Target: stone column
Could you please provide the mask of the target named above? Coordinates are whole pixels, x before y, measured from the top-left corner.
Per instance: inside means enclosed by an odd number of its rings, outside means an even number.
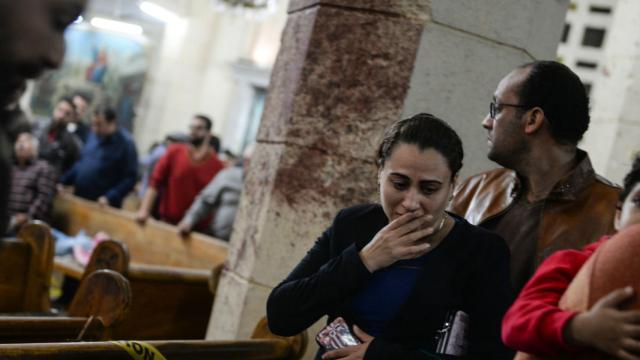
[[[383,6],[379,1],[294,1],[290,3],[288,22],[283,32],[281,48],[273,70],[257,144],[247,178],[231,241],[229,258],[218,289],[207,338],[246,338],[259,318],[265,315],[265,301],[271,288],[278,284],[301,258],[341,208],[376,199],[376,168],[374,163],[375,147],[385,126],[400,117],[407,92],[423,26],[427,18],[427,1],[385,1]]]
[[[402,116],[422,112],[431,112],[448,120],[469,139],[474,140],[466,149],[472,164],[484,158],[486,138],[480,124],[498,80],[516,65],[536,57],[553,57],[559,38],[568,1],[496,0],[421,0],[292,0],[279,54],[274,68],[258,139],[230,246],[230,253],[216,296],[207,338],[214,339],[247,338],[259,318],[265,314],[265,303],[270,290],[282,280],[299,261],[341,208],[359,203],[377,200],[376,184],[375,149],[385,127]],[[315,353],[315,344],[311,341],[309,353]]]
[[[607,35],[603,70],[593,91],[593,98],[597,100],[593,105],[590,128],[586,135],[582,146],[589,152],[596,169],[612,181],[621,184],[625,174],[629,171],[633,159],[640,151],[640,64],[640,2],[635,0],[619,0],[616,5],[611,27]]]

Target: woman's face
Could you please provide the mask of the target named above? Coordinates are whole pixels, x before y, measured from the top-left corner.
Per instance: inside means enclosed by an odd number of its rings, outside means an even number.
[[[446,159],[438,150],[428,149],[422,151],[415,145],[403,143],[399,143],[394,148],[379,173],[381,203],[387,218],[391,221],[406,213],[422,209],[424,214],[433,216],[433,220],[430,226],[441,220],[441,216],[448,203],[453,190],[454,183],[451,179],[451,172]]]
[[[631,191],[626,198],[622,206],[621,210],[617,213],[616,222],[616,229],[621,230],[629,226],[636,224],[640,224],[640,183],[636,183]]]

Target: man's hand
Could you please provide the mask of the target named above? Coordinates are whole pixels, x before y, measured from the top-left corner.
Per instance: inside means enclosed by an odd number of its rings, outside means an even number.
[[[25,213],[18,213],[13,216],[13,220],[12,222],[16,229],[17,228],[18,228],[29,221],[29,216]]]
[[[185,237],[192,231],[192,226],[188,221],[184,220],[183,220],[177,225],[177,229],[180,236]]]
[[[108,207],[110,205],[109,202],[108,198],[105,196],[100,196],[97,201],[100,206],[103,207]]]
[[[72,188],[64,185],[60,183],[59,182],[56,186],[57,192],[59,195],[63,195],[70,194],[73,192]]]
[[[374,338],[366,333],[358,327],[355,324],[353,328],[355,334],[362,342],[361,344],[330,351],[322,355],[322,360],[334,359],[357,360],[363,359],[369,345]]]
[[[600,299],[589,311],[576,315],[567,326],[566,335],[568,341],[577,345],[594,347],[618,359],[633,360],[640,360],[640,311],[634,310],[623,311],[618,309],[622,303],[633,296],[633,288],[627,287],[615,290]]]
[[[136,214],[135,219],[140,225],[145,224],[150,215],[148,212],[142,209],[140,209]]]

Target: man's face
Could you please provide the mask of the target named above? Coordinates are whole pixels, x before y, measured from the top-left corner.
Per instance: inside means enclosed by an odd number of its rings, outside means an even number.
[[[116,127],[115,122],[110,122],[106,120],[104,116],[97,115],[92,118],[92,130],[98,138],[102,138],[106,137],[110,135],[115,131]]]
[[[526,151],[527,145],[524,130],[524,126],[523,113],[521,108],[506,105],[504,104],[516,105],[520,105],[518,93],[521,83],[525,80],[528,73],[528,69],[516,69],[501,80],[495,92],[493,100],[496,105],[496,111],[494,119],[488,113],[481,125],[489,132],[487,138],[489,147],[488,158],[497,163],[508,168],[512,168],[513,163],[517,160],[519,155]]]
[[[60,66],[64,53],[64,29],[75,20],[82,11],[88,0],[0,0],[0,79],[0,106],[5,107],[15,89],[27,79],[38,77],[42,71]]]
[[[36,154],[36,146],[34,146],[34,139],[32,134],[24,132],[20,134],[17,139],[14,146],[15,156],[20,160],[26,160],[30,159],[35,158]]]
[[[208,140],[209,131],[206,127],[206,125],[204,121],[198,118],[192,118],[189,129],[190,141],[194,146],[200,146],[204,141]]]
[[[59,124],[65,123],[65,124],[70,122],[74,120],[75,115],[75,111],[71,104],[66,101],[60,101],[54,109],[52,118],[53,118],[54,123]]]
[[[79,118],[85,117],[84,116],[88,108],[88,104],[83,97],[77,95],[73,97],[73,102],[76,108],[76,112]]]

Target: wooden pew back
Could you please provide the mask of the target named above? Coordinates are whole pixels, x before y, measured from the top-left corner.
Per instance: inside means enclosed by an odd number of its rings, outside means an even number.
[[[105,240],[96,246],[84,272],[107,268],[122,272],[130,282],[132,297],[131,308],[127,317],[119,324],[111,329],[113,338],[120,339],[154,340],[167,339],[204,339],[213,302],[215,290],[211,290],[210,286],[217,281],[222,265],[217,265],[213,270],[181,268],[143,264],[128,264],[127,246],[116,240]],[[56,268],[77,278],[84,277],[81,269],[57,260]]]
[[[113,208],[101,208],[96,203],[79,198],[72,195],[57,195],[54,201],[53,217],[52,226],[68,234],[75,234],[84,228],[90,235],[104,230],[113,238],[124,242],[128,247],[132,263],[140,263],[191,268],[208,269],[225,261],[227,253],[227,243],[218,239],[194,232],[186,239],[181,238],[174,226],[151,219],[143,226],[136,223],[133,213]]]
[[[49,298],[48,294],[53,264],[54,243],[48,226],[40,222],[34,222],[24,225],[18,235],[16,240],[10,240],[6,239],[0,240],[0,312],[48,312],[50,308]]]
[[[131,302],[129,283],[122,275],[110,270],[99,270],[86,277],[81,283],[70,308],[68,316],[43,315],[39,316],[25,316],[18,314],[7,316],[0,316],[0,342],[5,343],[38,342],[92,340],[105,340],[111,338],[110,327],[117,324],[124,319]]]

